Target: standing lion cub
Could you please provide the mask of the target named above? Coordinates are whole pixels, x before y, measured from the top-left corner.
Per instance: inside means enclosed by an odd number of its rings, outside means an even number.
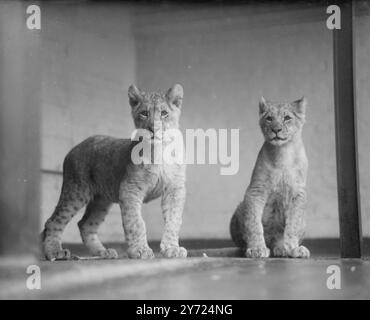
[[[118,139],[106,136],[93,136],[82,142],[71,150],[65,158],[63,166],[63,183],[59,201],[52,216],[47,220],[43,233],[43,250],[46,258],[50,260],[70,258],[70,252],[61,246],[61,236],[67,224],[78,211],[87,204],[84,216],[78,224],[83,242],[92,254],[105,258],[117,258],[117,252],[113,249],[105,248],[99,239],[97,233],[99,227],[103,221],[113,203],[119,203],[122,213],[123,226],[128,247],[128,254],[129,258],[145,259],[154,257],[153,252],[147,243],[146,228],[141,212],[142,204],[161,196],[164,222],[164,231],[160,246],[161,252],[164,257],[187,257],[187,250],[179,245],[179,235],[185,198],[185,164],[161,164],[151,163],[133,164],[131,153],[138,142],[127,139]],[[178,128],[183,96],[183,88],[178,83],[165,92],[146,93],[133,86],[129,87],[128,94],[133,118],[136,129],[144,129],[151,134],[146,138],[149,144],[160,143],[166,144],[164,137],[166,130]]]
[[[305,225],[305,214],[306,194],[305,189],[308,164],[301,134],[303,125],[305,121],[306,99],[304,98],[290,103],[277,103],[266,101],[262,98],[259,104],[260,126],[264,135],[265,141],[260,151],[255,165],[250,184],[247,189],[243,200],[237,208],[231,220],[230,231],[233,241],[239,246],[246,249],[245,254],[247,258],[265,258],[270,256],[270,248],[274,257],[308,258],[311,252],[305,247],[300,245],[304,235]]]

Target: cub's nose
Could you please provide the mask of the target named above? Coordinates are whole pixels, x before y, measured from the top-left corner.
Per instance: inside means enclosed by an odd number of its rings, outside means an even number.
[[[148,126],[148,128],[147,128],[153,135],[157,135],[160,134],[160,133],[162,129],[162,125],[157,123],[153,123],[155,124]]]
[[[280,128],[272,128],[272,131],[276,134],[277,134],[281,131],[283,130]]]

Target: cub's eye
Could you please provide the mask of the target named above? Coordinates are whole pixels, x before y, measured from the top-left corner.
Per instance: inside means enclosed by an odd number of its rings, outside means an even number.
[[[271,116],[267,116],[266,119],[266,121],[271,122],[273,120]]]
[[[288,121],[292,119],[293,118],[288,115],[287,114],[284,118],[284,121]]]
[[[166,118],[168,116],[168,112],[164,110],[162,110],[161,113],[161,117]]]
[[[143,118],[147,118],[148,116],[148,111],[141,111],[139,114],[139,116]]]

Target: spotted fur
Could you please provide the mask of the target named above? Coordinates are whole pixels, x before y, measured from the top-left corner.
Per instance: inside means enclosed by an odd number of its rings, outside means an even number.
[[[302,129],[305,120],[306,98],[290,103],[275,103],[266,101],[262,98],[259,106],[260,112],[260,125],[265,141],[259,153],[250,184],[247,189],[243,200],[237,208],[231,220],[230,231],[232,238],[237,245],[245,249],[245,256],[251,258],[262,258],[269,257],[271,249],[274,256],[307,258],[310,254],[309,250],[300,244],[304,236],[305,224],[305,215],[306,193],[305,188],[308,163],[301,135]]]
[[[106,249],[99,239],[97,233],[99,227],[107,214],[112,203],[118,203],[121,207],[123,226],[128,247],[128,256],[132,258],[145,259],[154,257],[152,249],[148,246],[145,223],[141,215],[141,208],[144,203],[162,196],[162,208],[164,220],[164,231],[160,246],[162,255],[166,257],[186,257],[187,253],[186,249],[179,246],[179,235],[185,198],[185,164],[133,164],[131,157],[131,151],[138,142],[127,139],[118,139],[106,136],[94,136],[87,139],[72,149],[65,158],[63,166],[63,183],[59,201],[52,216],[47,220],[43,233],[43,248],[45,256],[48,260],[63,259],[69,259],[71,255],[69,251],[62,248],[61,237],[66,225],[79,210],[86,205],[85,213],[82,219],[78,224],[83,241],[91,253],[106,258],[117,258],[117,252],[112,249]],[[148,139],[162,141],[163,134],[167,129],[178,128],[183,96],[183,88],[179,85],[175,85],[165,93],[145,93],[134,86],[130,86],[128,93],[132,114],[136,128],[149,130],[152,136]]]

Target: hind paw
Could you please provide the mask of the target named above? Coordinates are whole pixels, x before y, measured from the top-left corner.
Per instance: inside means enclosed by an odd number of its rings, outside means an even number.
[[[309,258],[310,256],[310,252],[306,247],[302,246],[300,246],[292,248],[288,248],[285,246],[283,247],[276,247],[273,249],[273,253],[274,257],[282,257],[301,258]]]
[[[310,251],[304,246],[298,246],[298,247],[291,249],[289,253],[289,256],[293,258],[309,258],[310,256]]]
[[[59,250],[54,250],[45,252],[45,256],[47,260],[53,261],[58,260],[71,260],[71,254],[70,250],[66,249],[61,249]]]
[[[70,260],[71,258],[71,253],[68,249],[64,249],[62,248],[60,239],[55,237],[46,237],[43,243],[43,250],[45,258],[50,261],[61,260]]]

